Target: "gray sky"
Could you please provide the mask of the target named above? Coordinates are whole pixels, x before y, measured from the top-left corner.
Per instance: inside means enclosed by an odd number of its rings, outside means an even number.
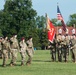
[[[59,4],[60,10],[64,19],[64,20],[66,23],[69,19],[69,15],[76,13],[76,0],[32,0],[32,3],[33,7],[37,12],[39,16],[43,15],[44,17],[46,12],[50,18],[50,19],[57,18],[57,1]],[[0,10],[3,9],[4,1],[5,0],[1,0],[0,3]]]

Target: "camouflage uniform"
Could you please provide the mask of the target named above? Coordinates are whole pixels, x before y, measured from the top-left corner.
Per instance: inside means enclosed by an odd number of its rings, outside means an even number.
[[[76,39],[72,38],[74,39],[71,39],[71,45],[72,57],[73,60],[76,64]]]
[[[21,40],[23,41],[20,41],[20,52],[22,60],[21,62],[21,66],[24,65],[25,60],[26,56],[26,52],[27,46],[25,42],[26,41]]]
[[[61,62],[62,60],[62,48],[61,44],[62,40],[60,39],[58,39],[57,42],[57,47],[58,57],[58,61]]]
[[[66,38],[64,40],[63,39],[61,44],[62,46],[62,52],[64,59],[65,63],[66,62],[68,61],[69,49],[69,40],[70,39]]]
[[[2,58],[2,43],[1,45],[2,38],[0,38],[0,58]]]
[[[50,49],[51,52],[50,52],[52,56],[51,55],[52,61],[56,61],[56,38],[53,42],[52,44],[50,41],[50,47],[51,51]]]
[[[32,64],[31,63],[34,52],[33,44],[32,40],[29,40],[33,38],[31,38],[26,42],[27,44],[27,54],[29,58],[28,59],[26,63],[26,65]]]
[[[6,66],[6,62],[8,58],[8,53],[10,50],[10,44],[5,38],[2,42],[2,47],[3,59],[3,66]]]
[[[10,65],[12,66],[16,64],[17,55],[19,48],[18,40],[14,37],[16,36],[13,36],[10,40],[11,42],[11,46],[10,44],[11,48],[11,55],[12,59]]]

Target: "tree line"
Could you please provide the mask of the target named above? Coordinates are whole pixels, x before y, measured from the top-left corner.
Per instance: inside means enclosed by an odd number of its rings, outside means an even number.
[[[26,39],[26,41],[28,37],[31,36],[33,37],[34,47],[38,49],[46,49],[46,48],[48,45],[47,35],[46,24],[46,17],[42,15],[42,16],[37,15],[37,13],[35,9],[33,9],[32,0],[5,0],[4,9],[0,10],[0,36],[4,36],[6,35],[10,37],[13,33],[14,35],[14,33],[18,35],[18,40],[20,40],[20,39],[23,35]],[[68,26],[70,26],[74,24],[76,24],[76,13],[72,15],[70,15],[69,20],[67,23]],[[61,25],[60,21],[59,23],[57,23],[57,19],[55,18],[53,19],[52,20],[53,24],[56,26]]]

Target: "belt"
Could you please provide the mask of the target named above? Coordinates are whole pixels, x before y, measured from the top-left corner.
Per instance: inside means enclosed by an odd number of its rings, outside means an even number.
[[[16,49],[10,49],[13,50],[18,50]]]

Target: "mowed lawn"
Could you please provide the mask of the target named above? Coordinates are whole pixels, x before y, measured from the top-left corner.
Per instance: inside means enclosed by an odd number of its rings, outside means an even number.
[[[50,51],[48,50],[35,50],[35,52],[32,63],[30,66],[26,66],[26,63],[25,66],[20,66],[21,61],[20,63],[21,59],[20,54],[18,54],[17,65],[12,67],[8,65],[7,66],[8,67],[3,67],[1,66],[2,62],[2,59],[0,59],[0,75],[76,75],[76,64],[72,62],[71,61],[70,59],[68,63],[62,62],[51,62],[51,58]],[[7,63],[8,64],[9,64],[10,60],[10,58]]]

